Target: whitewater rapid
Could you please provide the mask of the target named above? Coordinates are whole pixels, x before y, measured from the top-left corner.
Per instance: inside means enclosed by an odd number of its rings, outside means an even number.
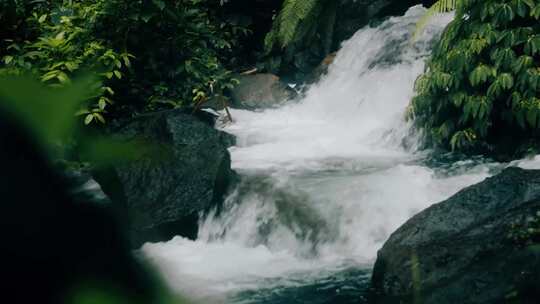
[[[446,161],[443,166],[428,158],[429,153],[415,151],[417,139],[403,117],[413,93],[413,83],[422,71],[433,42],[453,16],[447,15],[435,18],[418,40],[411,44],[411,35],[417,21],[426,11],[421,7],[413,7],[404,16],[391,18],[377,27],[362,29],[342,46],[328,72],[318,83],[310,87],[300,100],[292,100],[284,107],[257,112],[232,109],[234,123],[223,126],[223,130],[237,136],[237,146],[230,148],[233,167],[242,177],[240,184],[227,199],[220,215],[212,213],[201,220],[198,240],[193,241],[178,237],[168,242],[145,245],[141,250],[149,260],[156,264],[171,287],[202,302],[239,303],[259,303],[252,296],[238,297],[240,293],[263,289],[300,288],[349,269],[364,269],[366,281],[378,250],[391,233],[413,215],[432,204],[443,200],[466,186],[476,183],[493,174],[502,165],[476,160],[454,162]]]

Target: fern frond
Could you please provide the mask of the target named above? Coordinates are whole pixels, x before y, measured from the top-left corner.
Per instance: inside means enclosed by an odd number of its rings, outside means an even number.
[[[319,0],[285,0],[284,7],[280,15],[280,23],[279,36],[281,41],[282,46],[286,46],[288,44],[294,39],[294,35],[301,21],[306,19],[306,18],[315,7],[318,1]]]
[[[307,19],[315,17],[313,13],[316,9],[324,0],[285,0],[282,8],[275,20],[271,31],[267,35],[265,39],[265,48],[268,53],[277,44],[279,44],[281,48],[284,48],[294,41],[298,31],[298,29]]]

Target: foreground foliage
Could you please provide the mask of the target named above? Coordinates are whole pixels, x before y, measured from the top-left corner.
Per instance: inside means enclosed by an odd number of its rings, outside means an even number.
[[[455,19],[448,27],[436,47],[428,64],[426,73],[417,80],[415,87],[417,95],[413,100],[409,117],[415,119],[417,125],[424,130],[429,143],[467,152],[489,151],[503,142],[522,143],[539,136],[540,117],[540,1],[534,0],[494,1],[464,0],[454,3],[457,9]],[[514,150],[518,146],[504,147]]]

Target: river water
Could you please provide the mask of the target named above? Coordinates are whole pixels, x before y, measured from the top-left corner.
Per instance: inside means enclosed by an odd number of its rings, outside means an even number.
[[[417,212],[450,196],[466,186],[479,182],[497,171],[501,165],[481,160],[459,160],[443,156],[434,159],[429,152],[417,150],[417,139],[404,119],[404,114],[412,96],[414,81],[422,71],[433,42],[451,19],[451,15],[436,16],[416,42],[411,43],[411,35],[419,18],[425,13],[425,9],[418,6],[410,9],[404,16],[392,18],[376,27],[362,29],[343,45],[327,74],[316,84],[310,87],[300,100],[291,101],[284,107],[257,112],[232,109],[234,123],[223,126],[223,130],[237,136],[237,145],[231,149],[233,167],[242,177],[241,183],[227,199],[223,211],[218,215],[212,213],[201,220],[198,240],[193,241],[178,237],[166,243],[147,244],[141,249],[146,257],[158,267],[166,280],[173,289],[203,303],[367,303],[365,298],[372,268],[377,252],[392,232]]]

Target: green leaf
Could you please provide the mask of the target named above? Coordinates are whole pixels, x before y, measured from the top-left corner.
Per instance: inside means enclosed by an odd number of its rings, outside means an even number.
[[[78,111],[75,114],[75,116],[80,116],[85,115],[90,113],[91,112],[87,109],[82,109]]]
[[[475,98],[471,98],[469,102],[470,105],[471,103],[471,113],[474,119],[475,118],[478,116],[478,115],[481,103],[480,100],[479,100]]]
[[[513,20],[515,16],[515,14],[510,5],[506,3],[502,3],[497,11],[497,18],[499,22],[504,23],[509,22]]]
[[[64,40],[65,35],[65,31],[61,31],[63,32],[58,33],[55,37],[54,39],[57,40]]]
[[[503,89],[508,90],[512,88],[514,84],[514,80],[512,75],[508,73],[502,73],[497,79],[497,81]]]
[[[62,72],[58,72],[56,76],[56,78],[61,82],[59,83],[65,84],[70,83],[71,80],[70,79],[66,73]]]
[[[84,123],[85,125],[89,125],[94,119],[94,118],[93,114],[88,114],[85,118]]]
[[[526,54],[533,56],[540,52],[540,35],[537,35],[530,37],[527,42],[524,49]]]
[[[100,98],[98,102],[98,106],[100,110],[104,110],[106,108],[107,104],[106,100],[102,98]]]
[[[436,72],[438,73],[434,73],[434,80],[437,86],[442,89],[446,89],[450,86],[452,81],[452,77],[450,74],[441,72]]]
[[[50,71],[42,76],[41,79],[42,82],[45,82],[52,79],[56,78],[59,72],[57,71]]]
[[[529,7],[525,1],[521,0],[514,0],[513,3],[516,8],[517,15],[518,15],[521,17],[526,17],[528,12]]]
[[[522,0],[520,1],[528,5],[528,7],[532,9],[535,5],[535,0]]]
[[[162,0],[152,0],[152,1],[154,4],[155,5],[162,11],[165,9],[166,5],[164,1]]]
[[[494,72],[491,68],[485,65],[481,64],[472,71],[474,72],[471,73],[469,78],[470,82],[473,86],[477,86],[484,83],[492,76],[493,76]]]
[[[115,70],[114,73],[115,76],[119,79],[123,78],[122,77],[122,73],[119,71]]]
[[[458,149],[459,143],[459,138],[458,133],[457,133],[453,135],[450,142],[451,148],[454,151]]]
[[[75,122],[74,114],[84,100],[88,93],[89,84],[90,80],[80,80],[73,83],[62,88],[57,88],[53,89],[38,82],[24,78],[11,78],[0,77],[0,107],[15,117],[27,130],[33,134],[35,139],[48,151],[52,142],[61,141],[68,137],[73,130]]]
[[[108,87],[104,87],[103,89],[111,95],[114,95],[115,93],[112,88]]]
[[[103,124],[107,123],[106,122],[103,116],[99,113],[95,112],[94,114],[93,112],[93,116],[99,121]]]
[[[540,89],[540,68],[531,68],[527,70],[525,76],[527,77],[528,83],[530,87],[533,91],[537,91],[535,90]]]
[[[274,45],[279,45],[282,49],[290,45],[294,40],[298,38],[297,35],[300,34],[299,27],[307,20],[311,20],[311,22],[316,24],[317,20],[315,20],[317,8],[321,8],[322,1],[314,0],[285,0],[280,11],[273,24],[272,28],[265,38],[265,49],[267,53],[271,51]]]
[[[75,71],[78,67],[78,64],[72,62],[69,62],[65,63],[66,68],[71,72]]]
[[[46,13],[45,15],[44,13],[43,15],[39,17],[38,22],[41,23],[45,22],[45,21],[47,17]]]
[[[13,61],[14,57],[12,56],[8,56],[10,55],[6,56],[3,59],[5,64],[8,65]]]
[[[490,98],[497,98],[502,92],[502,85],[500,85],[499,81],[496,81],[492,83],[488,89],[487,94]]]
[[[130,60],[128,56],[123,56],[122,58],[124,62],[125,66],[130,67],[131,65],[131,64]]]
[[[537,126],[537,109],[535,108],[531,109],[528,109],[527,111],[526,118],[528,123],[531,128],[536,128]]]
[[[536,19],[536,20],[540,19],[540,3],[537,5],[531,10],[530,15],[532,17]]]
[[[464,93],[460,92],[456,94],[455,93],[452,97],[452,100],[453,104],[457,107],[461,107],[461,106],[463,103],[467,98],[467,97]]]
[[[473,52],[475,54],[480,54],[488,45],[488,41],[485,39],[482,38],[478,39],[472,39],[470,43],[470,48]]]
[[[530,56],[524,55],[522,56],[520,56],[514,63],[512,69],[515,74],[519,73],[523,70],[527,69],[532,66],[534,62],[534,58]]]
[[[495,7],[492,5],[485,5],[482,7],[481,14],[481,20],[484,21],[489,17],[495,15]]]
[[[146,23],[148,23],[152,17],[155,15],[151,12],[147,12],[149,11],[145,12],[142,12],[144,13],[140,16],[142,20]]]
[[[492,53],[491,57],[493,61],[495,61],[497,67],[510,67],[515,60],[516,56],[515,52],[510,48],[505,48],[503,49],[497,49],[493,52]]]

